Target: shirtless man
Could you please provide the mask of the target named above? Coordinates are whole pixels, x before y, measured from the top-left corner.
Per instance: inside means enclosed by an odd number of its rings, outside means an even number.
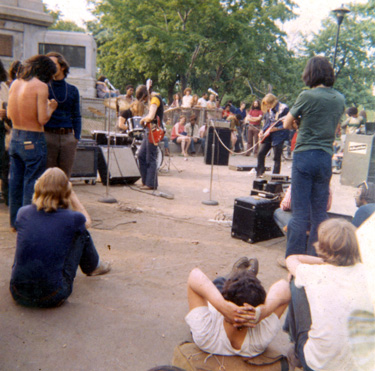
[[[48,83],[56,72],[56,66],[50,58],[41,55],[37,55],[25,61],[23,71],[20,77],[13,83],[9,93],[8,109],[7,113],[13,124],[13,132],[9,150],[10,156],[10,181],[9,186],[10,208],[10,223],[13,228],[19,207],[31,204],[35,182],[44,171],[46,167],[47,151],[44,133],[44,127],[57,107],[57,101],[48,99]]]

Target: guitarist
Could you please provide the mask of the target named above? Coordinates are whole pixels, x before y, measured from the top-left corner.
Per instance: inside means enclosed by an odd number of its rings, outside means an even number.
[[[138,158],[142,181],[142,185],[141,189],[148,190],[156,190],[158,186],[157,171],[157,144],[158,144],[157,140],[149,141],[149,135],[152,125],[160,125],[163,130],[163,117],[164,109],[162,99],[160,95],[151,92],[151,85],[149,88],[145,85],[140,85],[136,90],[136,99],[142,102],[149,102],[149,113],[141,120],[141,124],[146,127],[146,131],[139,151]]]
[[[288,106],[278,101],[277,97],[272,94],[268,94],[262,99],[261,108],[265,114],[264,118],[265,124],[259,135],[261,145],[258,156],[257,175],[258,177],[262,176],[265,170],[265,158],[272,146],[274,153],[274,161],[273,174],[280,174],[281,162],[281,157],[283,149],[283,142],[289,138],[289,130],[285,130],[283,127],[283,120],[289,111]]]

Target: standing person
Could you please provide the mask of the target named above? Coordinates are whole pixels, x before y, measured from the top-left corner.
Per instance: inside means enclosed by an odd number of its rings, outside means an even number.
[[[254,151],[254,155],[257,156],[259,147],[259,135],[261,128],[261,121],[263,114],[259,100],[255,100],[252,105],[246,117],[246,121],[248,121],[247,142],[247,150],[246,156],[250,156],[251,152]]]
[[[333,153],[333,144],[335,137],[335,130],[344,111],[345,101],[343,95],[333,89],[334,81],[334,71],[329,61],[325,57],[318,56],[310,59],[307,63],[302,76],[303,80],[310,90],[305,90],[300,94],[291,110],[284,120],[284,127],[288,129],[296,128],[295,120],[301,116],[300,125],[293,157],[292,174],[292,203],[293,215],[288,225],[286,256],[305,253],[306,239],[306,231],[310,225],[310,232],[307,249],[308,254],[315,255],[315,250],[313,246],[317,239],[317,230],[320,223],[327,218],[326,210],[329,194],[329,185],[332,173],[331,161]]]
[[[179,93],[177,93],[173,95],[173,101],[170,106],[172,108],[180,107],[181,103],[181,98]]]
[[[150,98],[149,107],[149,111],[146,117],[142,118],[141,124],[147,125],[141,146],[139,150],[138,158],[142,182],[142,189],[149,190],[156,190],[158,186],[157,169],[157,145],[156,145],[148,140],[148,134],[150,129],[147,124],[153,125],[159,120],[161,126],[163,127],[163,116],[164,112],[163,103],[161,96],[155,93],[148,92],[146,85],[139,85],[136,91],[136,99],[141,102],[147,102]]]
[[[12,137],[9,150],[10,158],[10,180],[9,184],[10,210],[10,225],[14,228],[17,212],[20,207],[31,203],[35,182],[44,171],[46,167],[47,155],[47,150],[43,127],[48,121],[58,104],[54,99],[48,100],[48,83],[56,72],[56,66],[50,58],[42,55],[37,55],[26,60],[19,78],[13,82],[9,93],[8,116],[11,120],[13,125]]]
[[[214,94],[210,94],[209,99],[209,101],[207,103],[207,109],[216,109],[217,107],[216,96]]]
[[[78,265],[80,265],[82,272],[89,276],[93,276],[107,273],[110,269],[110,264],[106,262],[101,262],[90,235],[85,226],[89,218],[85,210],[72,190],[72,186],[64,172],[58,168],[49,168],[36,182],[32,205],[25,206],[20,209],[16,219],[17,241],[15,256],[10,284],[10,291],[15,301],[21,305],[33,307],[54,307],[63,304],[71,293]],[[53,233],[46,233],[46,231],[53,231]]]
[[[208,107],[207,106],[207,101],[208,103],[207,97],[208,99],[208,95],[205,91],[200,98],[198,100],[198,106],[204,108]]]
[[[182,102],[181,107],[186,108],[191,108],[192,106],[192,102],[193,98],[191,94],[192,91],[191,88],[186,88],[184,91],[184,95],[182,99]]]
[[[257,176],[262,176],[265,170],[265,158],[270,149],[273,148],[274,156],[274,161],[273,174],[280,174],[281,164],[281,158],[284,141],[288,139],[289,135],[289,130],[284,130],[282,118],[290,111],[287,105],[278,101],[277,97],[272,94],[267,94],[263,99],[261,105],[262,112],[265,112],[265,124],[262,130],[259,134],[259,138],[262,142],[258,155]]]
[[[46,55],[56,64],[57,71],[52,81],[49,82],[49,99],[56,99],[58,106],[45,126],[45,134],[47,145],[47,168],[54,167],[60,167],[66,174],[70,178],[75,156],[77,144],[80,138],[82,124],[81,119],[79,90],[74,86],[67,83],[65,79],[69,73],[69,64],[61,54],[56,52],[51,52]]]
[[[190,147],[189,147],[191,155],[195,155],[196,154],[195,145],[201,143],[201,139],[199,135],[199,128],[197,122],[197,118],[195,114],[190,115],[190,122],[186,124],[185,129],[185,130],[187,134],[190,138]]]
[[[181,116],[179,121],[173,126],[171,134],[171,140],[176,144],[181,144],[181,149],[182,151],[181,156],[188,157],[188,149],[190,145],[191,140],[187,133],[185,129],[186,118],[185,116]]]
[[[9,127],[7,122],[6,105],[7,107],[9,89],[7,83],[8,75],[5,69],[1,60],[0,61],[0,168],[1,190],[1,195],[7,206],[8,204],[8,190],[7,188],[8,182],[7,178],[4,177],[5,171],[8,166],[6,158],[5,138]]]

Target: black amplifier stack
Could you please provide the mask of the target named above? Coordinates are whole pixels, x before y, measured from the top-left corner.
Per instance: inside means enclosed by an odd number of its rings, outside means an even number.
[[[234,209],[231,234],[233,238],[238,238],[250,243],[254,243],[271,239],[283,236],[282,232],[274,221],[273,216],[274,211],[279,207],[282,198],[286,187],[290,184],[290,180],[288,176],[278,175],[272,174],[260,179],[255,179],[253,183],[253,188],[250,193],[251,196],[236,198],[234,202]]]

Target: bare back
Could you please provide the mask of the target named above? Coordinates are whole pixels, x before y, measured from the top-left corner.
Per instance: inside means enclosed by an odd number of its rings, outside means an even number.
[[[51,107],[51,101],[48,100],[48,86],[35,77],[28,81],[20,79],[14,81],[9,92],[8,111],[8,117],[12,120],[13,128],[20,130],[39,132],[43,132],[44,131],[43,127],[48,121],[55,108],[54,103]]]

